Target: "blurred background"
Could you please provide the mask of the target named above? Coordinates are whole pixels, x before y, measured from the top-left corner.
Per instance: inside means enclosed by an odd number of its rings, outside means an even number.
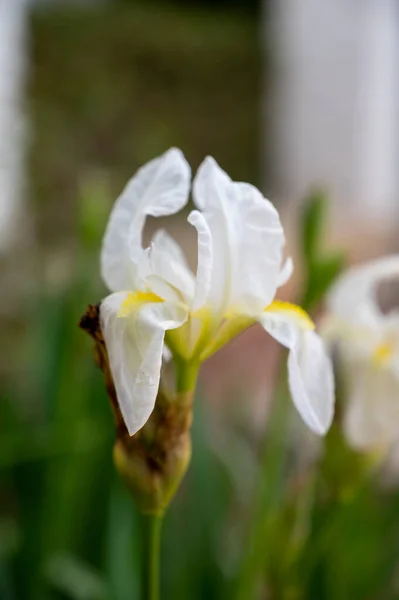
[[[113,423],[101,376],[92,361],[92,343],[76,326],[87,304],[96,302],[107,293],[99,277],[98,253],[111,205],[128,179],[140,165],[174,145],[182,148],[194,171],[206,154],[212,154],[233,179],[257,184],[281,211],[298,270],[283,296],[301,298],[301,258],[298,254],[298,226],[302,200],[312,189],[324,189],[329,199],[329,220],[323,244],[344,249],[350,262],[396,250],[399,174],[399,9],[397,0],[199,0],[167,2],[147,0],[0,0],[0,308],[3,357],[0,363],[0,598],[6,600],[122,600],[140,597],[140,535],[138,518],[112,467]],[[279,364],[278,348],[255,327],[209,361],[203,368],[196,405],[193,464],[165,522],[162,575],[164,599],[260,598],[399,598],[398,558],[399,498],[394,490],[386,499],[367,491],[358,502],[338,514],[342,527],[330,528],[309,554],[297,541],[307,569],[293,573],[291,560],[276,565],[275,552],[284,554],[296,521],[291,514],[277,539],[268,519],[277,512],[288,470],[294,482],[307,455],[294,452],[285,441],[286,429],[265,428],[270,396]],[[169,218],[166,224],[196,264],[195,239],[183,219]],[[260,484],[262,503],[253,503],[254,491]],[[330,519],[325,511],[315,525]],[[261,582],[249,591],[249,579]],[[149,222],[147,240],[156,224]]]

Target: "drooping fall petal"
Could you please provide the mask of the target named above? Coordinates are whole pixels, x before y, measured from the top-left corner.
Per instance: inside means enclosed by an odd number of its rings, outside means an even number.
[[[314,432],[320,435],[325,434],[331,424],[334,407],[334,383],[332,365],[321,338],[314,331],[311,323],[302,311],[295,306],[292,311],[283,303],[283,307],[265,311],[259,319],[262,325],[268,333],[283,345],[289,349],[288,366],[289,387],[294,404],[305,422]]]
[[[100,305],[100,319],[118,400],[128,430],[131,436],[142,427],[148,419],[154,407],[158,390],[164,344],[165,331],[179,327],[187,319],[187,312],[181,305],[165,302],[150,293],[137,293],[120,292],[109,295]]]

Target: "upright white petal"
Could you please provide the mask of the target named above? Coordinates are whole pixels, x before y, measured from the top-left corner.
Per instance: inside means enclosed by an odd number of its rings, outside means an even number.
[[[126,291],[109,295],[101,304],[100,311],[101,326],[104,337],[120,409],[130,435],[138,431],[147,421],[154,407],[158,390],[164,344],[165,331],[179,327],[187,318],[187,312],[181,305],[163,302],[138,303],[127,316],[119,316],[121,307],[129,295]]]
[[[146,277],[147,283],[154,292],[167,300],[173,300],[183,302],[189,305],[194,295],[195,285],[195,280],[194,275],[187,263],[184,253],[178,243],[164,230],[159,230],[153,237],[148,255],[148,263]]]
[[[273,300],[280,277],[282,258],[282,253],[285,242],[283,231],[278,213],[272,204],[252,185],[245,183],[237,183],[233,185],[236,189],[239,200],[240,221],[242,225],[240,236],[240,246],[238,271],[234,280],[234,297],[240,299],[249,295],[253,301],[259,299],[259,306],[262,308]]]
[[[253,185],[242,183],[234,183],[212,158],[208,157],[200,166],[194,180],[193,189],[194,200],[206,219],[212,239],[213,259],[209,301],[215,309],[222,312],[233,306],[244,312],[256,312],[272,301],[278,284],[284,240],[284,236],[279,217],[275,209]]]
[[[344,419],[344,427],[347,439],[351,445],[359,449],[376,450],[384,450],[392,443],[399,439],[399,385],[398,376],[391,368],[372,366],[366,363],[352,363],[346,363],[348,391],[347,404]]]
[[[236,207],[237,203],[230,178],[217,164],[211,157],[207,157],[199,167],[193,183],[193,195],[195,203],[202,211],[212,237],[213,259],[209,300],[216,311],[222,311],[230,301],[231,296],[233,272],[236,267],[238,245],[237,240],[238,224]]]
[[[212,235],[208,224],[204,216],[200,211],[193,210],[188,217],[188,222],[197,229],[198,239],[198,259],[195,290],[192,306],[192,310],[195,311],[203,307],[209,297],[212,280],[212,273],[214,256],[213,253],[213,244]]]
[[[288,282],[292,275],[294,270],[294,266],[293,261],[291,257],[287,257],[282,266],[278,277],[277,285],[278,287],[282,287]]]
[[[272,313],[264,312],[259,320],[267,332],[283,345],[289,349],[288,365],[289,385],[294,404],[305,422],[314,432],[320,435],[324,435],[330,426],[332,421],[334,406],[334,382],[332,366],[321,338],[311,329],[307,327],[306,323],[302,323],[300,315],[290,314],[285,311],[273,311]]]
[[[140,259],[141,251],[141,238],[146,216],[160,216],[173,214],[182,208],[187,202],[190,183],[190,168],[181,151],[173,147],[164,154],[141,167],[128,183],[113,207],[104,237],[101,255],[101,273],[106,284],[111,290],[134,289],[136,285],[135,279],[137,263]]]
[[[371,325],[377,321],[378,323],[381,313],[378,304],[376,295],[378,284],[385,280],[390,279],[399,278],[399,255],[393,255],[369,263],[360,267],[354,267],[345,272],[337,281],[332,288],[327,299],[327,306],[330,312],[337,317],[349,322],[370,322]]]

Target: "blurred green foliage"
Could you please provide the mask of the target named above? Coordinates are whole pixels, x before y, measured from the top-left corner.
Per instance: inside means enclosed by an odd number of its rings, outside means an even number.
[[[344,267],[344,254],[338,251],[328,252],[323,246],[323,235],[327,228],[327,199],[322,192],[313,192],[305,201],[302,214],[302,220],[300,228],[301,236],[301,247],[304,260],[305,274],[304,290],[301,305],[308,310],[314,308],[327,292]]]
[[[216,7],[220,8],[221,7],[230,9],[233,7],[239,8],[242,12],[255,11],[259,11],[261,8],[261,0],[189,0],[185,2],[182,0],[174,0],[173,5],[184,4],[193,8]],[[137,0],[114,0],[114,2],[118,2],[121,4],[137,4]],[[155,0],[155,5],[158,6],[161,4],[162,0]],[[171,4],[170,0],[164,0],[164,3]]]

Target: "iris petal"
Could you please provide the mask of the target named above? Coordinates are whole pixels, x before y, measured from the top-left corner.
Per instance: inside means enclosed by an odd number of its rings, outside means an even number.
[[[165,331],[179,327],[187,318],[187,312],[182,306],[166,302],[149,302],[137,300],[135,307],[131,303],[129,313],[125,316],[120,316],[121,310],[129,295],[126,291],[109,295],[101,304],[100,311],[101,326],[108,354],[110,366],[121,411],[130,435],[138,431],[148,419],[154,407],[158,390],[164,344]]]
[[[137,282],[137,266],[140,260],[142,251],[141,238],[146,216],[160,216],[174,214],[187,203],[190,183],[190,168],[181,151],[173,147],[163,155],[151,161],[139,169],[129,182],[115,203],[104,236],[101,254],[101,271],[103,279],[110,290],[115,291],[126,289],[135,289]]]
[[[283,345],[289,349],[288,365],[289,385],[293,401],[298,411],[309,428],[319,435],[325,434],[331,424],[334,406],[334,383],[332,365],[322,341],[309,324],[309,317],[304,317],[302,309],[289,311],[286,305],[283,310],[265,311],[259,318],[260,322],[267,332]]]

